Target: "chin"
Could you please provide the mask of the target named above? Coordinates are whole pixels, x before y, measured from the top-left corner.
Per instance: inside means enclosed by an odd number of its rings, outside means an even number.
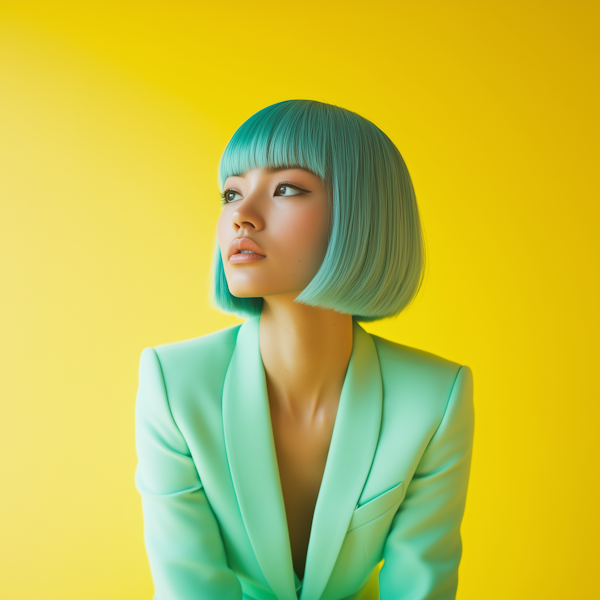
[[[235,297],[240,298],[249,298],[264,297],[264,291],[257,289],[250,289],[246,287],[240,287],[230,286],[229,289],[230,293]]]
[[[229,292],[236,298],[263,298],[267,296],[275,296],[291,294],[300,294],[305,288],[308,282],[304,285],[291,281],[253,281],[249,278],[240,280],[228,281]]]
[[[301,290],[295,289],[273,289],[264,287],[254,288],[229,286],[229,291],[234,297],[241,298],[255,298],[269,296],[274,296],[292,293],[300,294]]]

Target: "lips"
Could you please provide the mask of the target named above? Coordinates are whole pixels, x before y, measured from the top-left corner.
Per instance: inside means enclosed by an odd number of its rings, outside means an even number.
[[[249,238],[242,237],[244,238],[235,238],[229,246],[228,253],[228,258],[230,258],[234,255],[240,253],[241,250],[247,250],[261,256],[266,256],[264,252],[257,243]]]

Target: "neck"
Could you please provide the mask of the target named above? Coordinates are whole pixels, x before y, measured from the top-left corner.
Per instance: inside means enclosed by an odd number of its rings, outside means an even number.
[[[264,298],[260,322],[260,349],[266,376],[270,402],[277,410],[311,418],[328,404],[337,404],[348,366],[353,344],[351,315],[338,313],[332,310],[309,306],[293,302],[298,293]]]

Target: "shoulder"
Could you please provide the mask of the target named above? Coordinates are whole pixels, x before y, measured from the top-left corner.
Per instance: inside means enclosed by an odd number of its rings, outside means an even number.
[[[460,364],[432,353],[419,349],[411,347],[371,334],[371,337],[375,344],[380,362],[386,363],[386,366],[394,365],[396,367],[406,366],[421,371],[426,371],[431,375],[442,375],[454,373],[455,376],[461,366]]]
[[[213,382],[218,384],[226,371],[234,349],[240,324],[238,324],[204,335],[180,341],[158,345],[153,348],[158,358],[168,391],[175,391],[174,388],[183,388],[200,385],[209,385]]]
[[[394,404],[398,409],[419,412],[424,416],[428,415],[438,422],[443,415],[456,381],[461,377],[472,375],[468,367],[429,352],[414,348],[371,334],[378,354],[386,401],[390,410]]]
[[[208,334],[184,340],[157,345],[154,348],[158,355],[162,357],[167,357],[173,355],[181,356],[191,354],[205,353],[214,350],[215,346],[235,346],[238,331],[241,325],[237,324]]]

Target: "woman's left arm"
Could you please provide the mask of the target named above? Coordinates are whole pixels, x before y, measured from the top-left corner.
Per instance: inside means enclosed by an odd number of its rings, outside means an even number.
[[[395,516],[384,547],[384,563],[379,576],[380,599],[433,600],[455,600],[458,583],[458,569],[462,553],[460,528],[464,512],[469,478],[474,432],[473,377],[469,367],[463,365],[457,373],[442,420],[424,452],[409,486],[404,500]]]

